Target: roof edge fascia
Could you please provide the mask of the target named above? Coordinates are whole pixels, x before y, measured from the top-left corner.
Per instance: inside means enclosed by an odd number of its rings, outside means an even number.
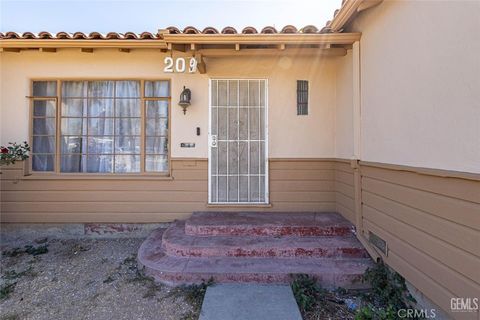
[[[345,0],[345,1],[339,10],[337,11],[332,20],[327,26],[333,33],[341,32],[346,24],[354,18],[357,13],[378,5],[384,1],[382,0]]]
[[[360,39],[362,33],[329,33],[325,34],[165,34],[163,39],[154,39],[150,40],[140,39],[105,40],[93,39],[0,39],[0,48],[132,48],[140,48],[167,49],[169,44],[254,44],[258,45],[291,44],[311,44],[326,45],[331,44],[346,45],[354,43]]]

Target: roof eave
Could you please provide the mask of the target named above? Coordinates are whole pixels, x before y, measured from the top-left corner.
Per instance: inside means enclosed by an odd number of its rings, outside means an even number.
[[[345,0],[340,9],[336,13],[332,21],[328,25],[327,23],[327,27],[332,33],[342,32],[344,27],[357,13],[375,6],[384,1],[382,0]]]
[[[362,33],[341,33],[335,34],[332,33],[328,34],[164,34],[163,37],[166,43],[177,44],[240,44],[263,45],[288,44],[301,44],[324,45],[340,45],[351,44],[360,39]]]
[[[276,45],[280,44],[291,45],[349,45],[359,40],[362,33],[331,33],[327,34],[164,34],[162,39],[149,40],[141,39],[106,40],[92,39],[0,39],[0,48],[109,48],[135,48],[168,49],[169,45],[178,44],[200,44],[204,45],[229,44],[234,45],[238,44],[259,45]]]
[[[0,39],[0,48],[133,48],[144,48],[163,49],[167,49],[167,45],[164,40],[159,39],[155,40],[139,40],[135,39],[127,40],[113,40],[67,39]]]

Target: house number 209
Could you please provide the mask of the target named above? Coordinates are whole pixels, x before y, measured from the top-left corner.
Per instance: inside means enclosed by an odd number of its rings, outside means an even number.
[[[174,59],[171,57],[165,57],[164,62],[165,65],[164,70],[165,73],[185,73],[187,68],[186,58],[181,57]],[[188,59],[188,72],[191,73],[195,73],[197,70],[197,63],[196,59],[193,57]]]

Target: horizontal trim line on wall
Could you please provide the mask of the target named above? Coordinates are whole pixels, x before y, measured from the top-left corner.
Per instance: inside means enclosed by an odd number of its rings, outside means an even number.
[[[361,166],[384,168],[399,171],[407,171],[420,174],[444,177],[448,177],[465,179],[477,181],[480,181],[480,174],[467,172],[423,167],[417,167],[405,165],[387,163],[366,161],[359,160]],[[293,161],[300,162],[313,162],[317,161],[351,163],[355,159],[333,158],[329,158],[269,158],[269,162],[289,162]],[[198,157],[200,158],[184,157],[173,157],[170,161],[208,161],[208,158]],[[2,170],[19,170],[23,168],[17,164],[13,166],[0,166]],[[17,162],[21,164],[21,161]]]
[[[474,173],[451,170],[412,166],[397,164],[377,162],[365,161],[359,160],[359,164],[364,166],[390,169],[400,171],[407,171],[422,174],[443,177],[449,177],[480,181],[480,174]],[[349,164],[357,160],[353,159],[337,158],[332,158],[328,157],[322,158],[278,158],[272,157],[268,159],[271,162],[289,162],[293,161],[300,162],[313,162],[317,161],[334,162],[339,162]],[[188,158],[176,157],[171,159],[179,161],[196,160],[208,161],[208,158]],[[346,172],[341,169],[338,170]]]
[[[64,174],[60,173],[56,174],[41,174],[33,173],[33,174],[22,177],[22,180],[161,180],[165,181],[174,180],[174,177],[170,176],[155,175],[127,174],[94,174],[96,173],[90,175],[86,174]]]

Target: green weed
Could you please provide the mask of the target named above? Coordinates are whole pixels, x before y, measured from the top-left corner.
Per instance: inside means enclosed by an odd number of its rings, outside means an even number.
[[[322,290],[317,284],[316,279],[305,274],[293,275],[293,281],[291,285],[295,298],[300,309],[303,313],[311,311],[315,306],[320,293]]]
[[[399,274],[391,269],[382,262],[377,262],[374,267],[367,269],[363,277],[365,281],[369,282],[372,287],[371,291],[363,296],[364,306],[358,310],[355,316],[355,320],[393,320],[398,318],[397,314],[398,310],[403,309],[414,308],[415,300],[408,290],[404,278]]]
[[[35,256],[48,253],[48,244],[47,244],[35,247],[31,245],[25,245],[23,249],[19,248],[15,248],[11,250],[9,250],[5,251],[1,254],[6,257],[15,257],[26,253]]]
[[[8,299],[13,292],[17,283],[15,282],[11,283],[6,283],[0,286],[0,300]]]

